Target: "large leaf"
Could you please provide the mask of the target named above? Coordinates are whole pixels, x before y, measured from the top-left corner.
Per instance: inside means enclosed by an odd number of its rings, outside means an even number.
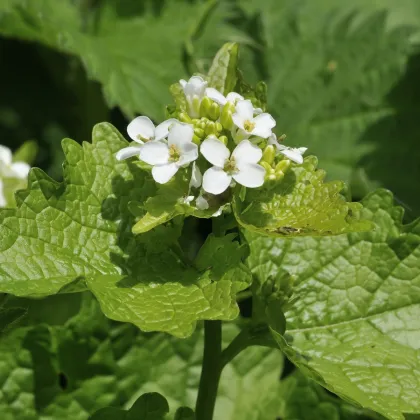
[[[130,162],[117,162],[114,156],[115,152],[128,144],[117,131],[107,123],[94,127],[93,144],[85,143],[83,147],[71,140],[64,140],[63,145],[66,156],[63,184],[56,183],[38,168],[31,171],[29,189],[17,195],[18,209],[1,210],[0,291],[20,296],[38,296],[54,294],[66,286],[86,284],[98,298],[106,315],[114,319],[133,323],[144,330],[166,331],[179,336],[190,335],[197,319],[233,319],[239,314],[235,299],[236,292],[247,287],[250,277],[243,265],[231,268],[215,283],[210,270],[199,271],[183,262],[176,242],[181,225],[160,226],[157,230],[136,237],[130,232],[135,220],[127,208],[130,201],[142,202],[154,192],[155,185],[148,174]]]
[[[287,328],[284,336],[273,330],[274,335],[280,346],[290,359],[321,384],[341,396],[380,413],[390,419],[403,419],[402,413],[420,412],[420,243],[420,221],[402,226],[402,208],[394,207],[391,193],[383,190],[369,196],[363,201],[364,207],[361,215],[375,222],[376,229],[369,233],[355,233],[327,238],[300,238],[284,240],[261,237],[245,232],[251,247],[249,263],[260,283],[276,277],[281,269],[295,276],[294,302],[286,312]]]
[[[172,0],[165,2],[164,7],[148,4],[131,11],[125,10],[124,16],[120,16],[124,5],[117,7],[117,13],[110,7],[93,7],[89,9],[79,9],[74,2],[67,0],[58,2],[54,0],[5,0],[0,6],[0,33],[6,36],[39,42],[63,52],[73,54],[81,58],[90,78],[101,82],[109,107],[118,106],[130,117],[137,113],[144,113],[158,120],[163,117],[164,106],[170,99],[167,87],[176,80],[186,75],[181,61],[185,42],[192,42],[190,38],[196,25],[205,27],[208,15],[214,8],[209,9],[209,2]],[[231,36],[227,25],[222,23],[225,39]],[[220,17],[226,16],[227,9],[223,6]],[[215,31],[220,22],[214,22],[212,31]]]
[[[303,165],[293,165],[281,183],[276,184],[271,190],[263,189],[247,190],[245,200],[236,194],[234,205],[235,216],[240,224],[252,231],[275,236],[324,235],[331,235],[354,231],[370,230],[370,222],[359,220],[359,212],[361,207],[359,203],[348,203],[340,193],[344,186],[342,182],[334,182],[324,183],[325,172],[317,169],[317,161],[315,157],[305,158]]]

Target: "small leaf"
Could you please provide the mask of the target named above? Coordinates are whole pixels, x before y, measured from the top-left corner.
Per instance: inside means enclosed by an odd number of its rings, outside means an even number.
[[[373,225],[368,221],[361,220],[359,215],[361,207],[359,203],[347,203],[339,192],[343,189],[343,184],[339,182],[324,183],[325,172],[316,169],[317,163],[316,158],[311,156],[305,159],[303,165],[292,165],[281,182],[271,189],[248,189],[244,203],[235,194],[233,206],[235,215],[239,223],[248,230],[272,236],[313,236],[334,235],[348,232],[369,230]]]
[[[161,395],[157,393],[149,393],[141,395],[128,411],[110,407],[101,409],[92,415],[89,419],[92,420],[164,420],[165,416],[169,411],[169,407],[165,398]]]
[[[209,87],[213,87],[223,94],[226,95],[234,90],[237,80],[237,73],[239,46],[237,43],[230,42],[225,44],[217,53],[210,68],[208,75]]]

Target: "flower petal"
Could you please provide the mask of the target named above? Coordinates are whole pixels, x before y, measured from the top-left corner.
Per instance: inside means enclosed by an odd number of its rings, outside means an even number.
[[[251,188],[256,188],[262,186],[264,182],[265,173],[265,169],[261,166],[257,164],[247,163],[240,164],[242,165],[237,164],[238,172],[233,175],[234,180],[238,183],[246,187]]]
[[[191,179],[189,184],[189,188],[195,187],[193,188],[198,188],[201,186],[202,182],[202,175],[200,170],[196,162],[194,162],[192,168]]]
[[[205,90],[207,86],[207,82],[202,78],[199,76],[192,76],[183,88],[186,96],[190,96],[191,97],[195,95],[201,98],[205,95]]]
[[[149,118],[145,116],[139,116],[130,122],[127,128],[127,132],[131,139],[141,144],[145,142],[138,138],[139,136],[145,139],[152,139],[155,134],[155,126],[153,122]]]
[[[205,210],[209,208],[209,204],[207,200],[201,195],[197,197],[196,201],[196,205],[197,209],[201,210]]]
[[[244,97],[238,93],[236,92],[230,92],[226,97],[226,101],[234,103],[241,100],[244,100]]]
[[[303,163],[303,157],[299,150],[297,149],[290,148],[286,148],[282,150],[280,150],[280,154],[281,153],[289,159],[296,163],[301,164]]]
[[[254,109],[251,101],[249,100],[241,100],[237,102],[235,110],[236,111],[233,115],[237,114],[241,116],[244,120],[252,120],[253,118],[253,113]]]
[[[183,79],[182,79],[180,80],[179,81],[179,82],[182,88],[185,88],[186,84],[187,86],[187,81]]]
[[[177,163],[179,167],[187,165],[191,162],[195,161],[198,157],[198,147],[195,143],[189,142],[191,143],[185,144],[183,145],[181,151],[181,156]]]
[[[147,163],[151,165],[162,165],[168,163],[169,159],[169,149],[167,145],[163,143],[159,142],[150,142],[143,145],[140,150],[140,159]]]
[[[167,137],[171,126],[173,124],[179,123],[178,119],[173,118],[167,119],[169,120],[164,121],[156,127],[154,136],[154,140],[157,141],[161,140]]]
[[[157,183],[164,184],[166,183],[175,175],[179,168],[174,162],[163,165],[158,165],[153,167],[152,170],[152,175],[154,179]]]
[[[268,138],[272,133],[272,128],[274,128],[276,124],[276,122],[272,116],[267,113],[263,113],[258,115],[252,120],[255,124],[255,128],[252,130],[252,134],[263,138]]]
[[[263,154],[261,149],[257,146],[253,144],[248,140],[243,140],[237,145],[232,154],[232,155],[239,166],[242,163],[252,163],[257,164],[261,159]]]
[[[182,123],[178,121],[178,122],[171,127],[169,131],[168,142],[169,145],[174,145],[182,152],[184,145],[192,143],[192,139],[194,134],[194,131],[192,126],[188,124]]]
[[[9,166],[12,162],[12,154],[11,150],[7,147],[0,145],[0,163],[1,161],[4,165]]]
[[[13,175],[20,179],[24,179],[27,178],[30,169],[30,165],[24,162],[15,162],[17,163],[12,163],[11,168]]]
[[[226,173],[223,169],[213,166],[215,167],[210,168],[204,173],[203,180],[203,189],[207,192],[216,195],[223,193],[229,186],[231,181],[232,177]]]
[[[227,101],[227,98],[224,97],[224,95],[214,88],[207,88],[205,92],[205,95],[220,105],[225,105]]]
[[[141,148],[141,146],[129,146],[118,151],[115,156],[118,161],[119,161],[135,156],[139,157]]]
[[[221,168],[224,166],[226,161],[230,157],[230,152],[228,148],[220,141],[214,136],[210,136],[206,139],[205,139],[201,145],[200,150],[202,154],[206,159],[208,161],[212,164]]]

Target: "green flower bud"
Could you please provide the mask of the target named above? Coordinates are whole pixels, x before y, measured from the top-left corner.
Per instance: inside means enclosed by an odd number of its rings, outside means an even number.
[[[284,172],[280,171],[282,170],[278,170],[276,171],[275,172],[275,179],[276,181],[280,181],[283,180],[284,176],[285,176]]]
[[[227,102],[224,106],[220,115],[220,121],[224,128],[228,130],[231,130],[233,126],[232,114],[235,112],[235,106],[232,102]]]
[[[265,178],[266,181],[272,181],[276,180],[276,174],[274,170],[270,164],[263,160],[260,163],[261,167],[262,165],[266,171]]]
[[[278,162],[275,168],[276,171],[280,171],[284,173],[287,172],[287,171],[291,164],[291,161],[288,159],[283,159],[279,162]]]
[[[202,144],[201,143],[201,137],[198,136],[194,134],[193,137],[192,142],[198,145]]]
[[[203,129],[199,128],[195,128],[194,130],[194,134],[200,138],[203,138],[205,133]]]
[[[227,136],[223,136],[225,135],[221,136],[218,138],[219,140],[220,141],[227,146],[228,142],[228,140]]]
[[[182,122],[191,124],[192,122],[191,118],[189,116],[186,112],[182,112],[180,113],[179,114],[178,119]]]
[[[220,122],[216,122],[216,129],[219,133],[220,132],[223,130],[223,127],[221,123]]]
[[[215,122],[208,122],[206,126],[204,131],[206,135],[216,135],[218,134]]]
[[[275,147],[273,145],[269,145],[267,146],[266,146],[263,152],[263,156],[262,159],[270,165],[272,165],[273,164],[276,153]]]
[[[212,106],[213,102],[209,97],[204,97],[201,102],[199,110],[199,113],[201,117],[206,117],[210,116],[210,110]]]
[[[211,120],[215,121],[219,118],[220,114],[220,107],[218,103],[213,102],[210,107],[208,111],[208,115]]]

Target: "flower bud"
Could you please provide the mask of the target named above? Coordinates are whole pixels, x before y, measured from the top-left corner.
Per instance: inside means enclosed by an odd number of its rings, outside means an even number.
[[[199,112],[199,113],[201,117],[209,117],[209,112],[213,103],[213,101],[208,97],[204,97],[201,101]]]
[[[269,145],[267,146],[266,146],[263,152],[263,156],[262,159],[270,165],[272,165],[273,164],[276,153],[275,147],[273,145]]]
[[[263,160],[260,163],[261,167],[262,165],[266,171],[265,178],[266,181],[271,181],[276,180],[276,175],[274,170],[270,164]]]
[[[192,142],[198,145],[202,144],[201,143],[201,137],[198,136],[194,134],[193,137]]]
[[[219,133],[220,132],[223,130],[223,127],[221,123],[219,122],[214,123],[216,124],[216,129]]]
[[[224,128],[228,130],[231,130],[233,126],[232,114],[235,112],[235,106],[232,102],[227,102],[224,106],[220,115],[220,121]]]
[[[199,128],[194,128],[194,135],[195,135],[200,138],[203,138],[205,133],[203,129]]]
[[[191,124],[192,122],[191,118],[189,116],[186,112],[182,112],[180,113],[179,114],[178,119],[182,122]]]
[[[208,122],[206,126],[204,131],[206,135],[217,135],[217,131],[216,124],[215,122]]]
[[[279,162],[278,162],[275,168],[276,171],[280,171],[284,173],[287,172],[287,171],[291,164],[291,161],[288,159],[283,159]]]
[[[218,137],[219,141],[220,141],[227,146],[228,142],[228,140],[227,136],[223,136],[225,135]]]
[[[208,111],[208,115],[211,120],[215,121],[219,118],[220,114],[220,107],[218,103],[213,102],[210,107]]]

